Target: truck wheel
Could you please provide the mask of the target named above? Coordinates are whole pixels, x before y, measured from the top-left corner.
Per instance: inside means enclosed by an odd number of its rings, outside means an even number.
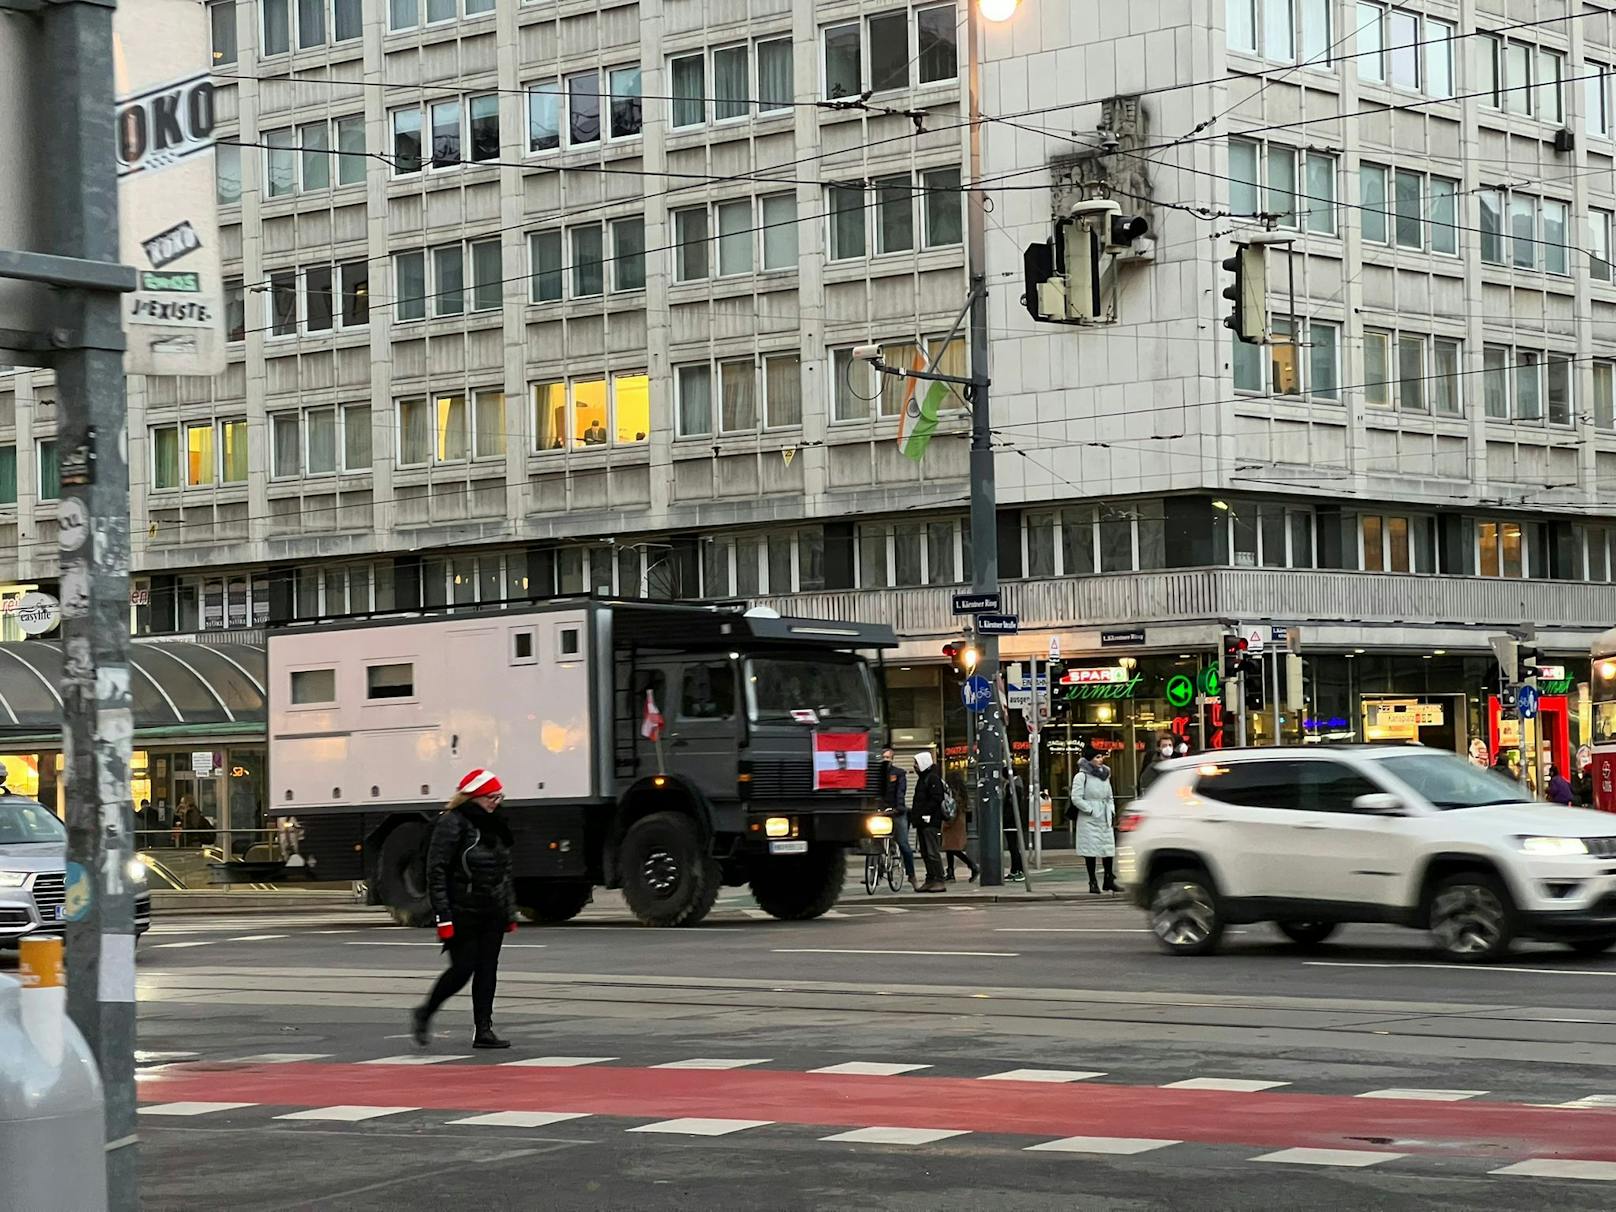
[[[374,886],[378,900],[386,906],[394,922],[400,926],[421,927],[432,925],[433,917],[427,889],[425,850],[430,831],[424,822],[404,824],[395,829],[384,839],[377,862]]]
[[[697,924],[710,912],[722,883],[722,868],[705,853],[696,824],[691,818],[675,812],[660,812],[645,817],[630,825],[620,849],[623,894],[630,909],[641,923],[654,926],[680,926]]]
[[[588,883],[563,882],[534,879],[524,879],[516,882],[516,891],[520,912],[529,920],[538,924],[555,924],[571,920],[591,901],[593,889]]]
[[[779,920],[808,920],[821,916],[834,907],[842,892],[846,877],[846,853],[842,848],[822,847],[813,849],[805,856],[762,858],[754,865],[750,885],[753,896],[764,911]]]

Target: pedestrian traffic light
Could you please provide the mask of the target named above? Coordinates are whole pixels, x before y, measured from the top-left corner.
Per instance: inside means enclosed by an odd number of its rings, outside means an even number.
[[[1223,268],[1234,274],[1233,283],[1222,291],[1222,296],[1232,302],[1231,314],[1224,319],[1224,325],[1233,331],[1240,341],[1261,345],[1266,334],[1267,288],[1266,246],[1258,244],[1236,244],[1234,255],[1222,261]]]
[[[978,653],[974,645],[964,641],[946,643],[942,650],[944,655],[948,657],[956,673],[963,677],[969,677],[974,673],[978,660]]]
[[[1541,676],[1541,669],[1545,663],[1541,649],[1534,647],[1522,647],[1517,648],[1517,676],[1520,682],[1524,682]]]
[[[1224,636],[1222,654],[1222,679],[1226,684],[1243,673],[1249,660],[1248,641],[1242,636],[1232,634]]]

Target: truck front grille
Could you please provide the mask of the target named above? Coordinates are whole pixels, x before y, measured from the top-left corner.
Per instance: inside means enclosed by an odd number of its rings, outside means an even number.
[[[754,761],[751,766],[750,799],[806,797],[814,795],[877,795],[881,785],[881,762],[877,759],[872,761],[866,772],[865,786],[862,792],[815,792],[813,785],[813,766],[810,760],[772,760]]]

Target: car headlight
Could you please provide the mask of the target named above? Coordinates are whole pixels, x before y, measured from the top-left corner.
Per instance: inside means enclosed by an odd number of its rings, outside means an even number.
[[[28,877],[30,873],[25,871],[8,871],[0,870],[0,887],[20,887]]]
[[[139,856],[129,858],[126,869],[127,877],[132,883],[143,885],[147,879],[147,868],[145,863]]]
[[[1564,856],[1583,855],[1588,853],[1588,848],[1584,839],[1572,837],[1528,836],[1519,839],[1520,848],[1526,853],[1537,856]]]

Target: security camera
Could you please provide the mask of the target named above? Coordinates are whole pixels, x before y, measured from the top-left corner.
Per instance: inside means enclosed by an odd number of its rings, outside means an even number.
[[[862,344],[854,347],[852,351],[853,359],[865,362],[875,362],[881,359],[882,348],[880,344]]]
[[[1084,199],[1070,203],[1069,214],[1072,219],[1097,224],[1104,224],[1109,216],[1120,214],[1121,210],[1120,204],[1110,199]]]
[[[1120,141],[1115,132],[1107,130],[1100,132],[1100,147],[1103,152],[1109,154],[1115,153],[1120,146]]]

